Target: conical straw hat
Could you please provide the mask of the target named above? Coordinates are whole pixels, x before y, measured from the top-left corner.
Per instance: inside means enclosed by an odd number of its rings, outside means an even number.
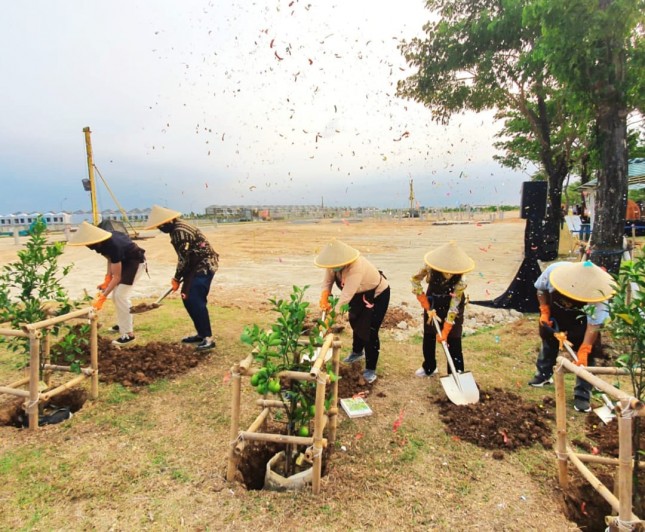
[[[107,231],[83,221],[76,232],[71,236],[68,242],[68,245],[73,246],[92,245],[106,240],[112,237],[111,233]]]
[[[614,281],[611,275],[596,265],[589,261],[584,262],[566,263],[553,269],[549,277],[550,282],[557,291],[572,299],[588,303],[592,303],[604,301],[610,298],[614,292]]]
[[[453,274],[461,274],[466,273],[474,269],[475,265],[474,261],[460,248],[456,244],[454,240],[429,252],[423,257],[426,264],[435,270],[442,272]]]
[[[150,214],[148,218],[148,225],[143,229],[146,230],[155,228],[168,222],[182,215],[180,212],[172,210],[156,205],[154,205],[151,210]]]
[[[314,262],[316,266],[323,268],[335,268],[347,265],[355,261],[360,255],[359,251],[340,241],[334,239],[329,243],[328,243],[315,260]]]

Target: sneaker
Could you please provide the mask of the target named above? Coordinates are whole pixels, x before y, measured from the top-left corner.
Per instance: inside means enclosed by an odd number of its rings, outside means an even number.
[[[118,338],[112,341],[112,345],[122,345],[126,344],[135,340],[135,336],[133,335],[123,335]]]
[[[415,376],[421,378],[425,377],[429,377],[437,374],[438,372],[438,368],[434,368],[436,369],[431,373],[427,373],[425,369],[422,367],[415,371]]]
[[[578,412],[581,412],[586,413],[591,412],[592,409],[590,405],[589,401],[581,398],[574,398],[574,410]]]
[[[182,339],[181,342],[184,343],[199,343],[203,341],[202,337],[198,335],[194,335],[192,336],[188,336]]]
[[[356,353],[352,352],[349,356],[344,359],[343,360],[344,363],[349,364],[360,360],[364,358],[364,353],[363,351],[359,353]]]
[[[109,328],[108,331],[114,333],[118,333],[119,331],[119,326],[118,324]]]
[[[212,349],[216,347],[216,345],[215,341],[211,340],[202,340],[196,347],[197,352],[198,351],[204,351]]]
[[[546,378],[540,375],[536,375],[527,383],[531,386],[536,387],[542,387],[548,384],[553,384],[553,380],[552,377]]]
[[[363,373],[363,377],[368,384],[371,384],[377,380],[377,375],[375,370],[368,370],[366,369]]]

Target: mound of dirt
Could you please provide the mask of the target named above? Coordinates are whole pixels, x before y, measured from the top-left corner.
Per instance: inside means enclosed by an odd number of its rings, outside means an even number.
[[[439,409],[440,417],[446,426],[448,432],[455,437],[487,449],[510,451],[538,443],[549,449],[553,442],[552,438],[555,402],[552,397],[544,397],[540,404],[526,402],[519,395],[497,388],[488,391],[480,390],[480,400],[477,404],[455,405],[444,397],[434,400]]]
[[[404,309],[400,307],[389,307],[387,311],[381,327],[384,329],[394,329],[398,328],[399,323],[404,322],[409,326],[413,325],[416,319],[411,315]]]

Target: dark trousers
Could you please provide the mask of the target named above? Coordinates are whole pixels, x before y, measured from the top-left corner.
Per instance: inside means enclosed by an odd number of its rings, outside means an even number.
[[[551,334],[550,338],[548,334],[542,334],[542,342],[536,363],[537,374],[546,380],[553,375],[553,370],[559,351],[559,343]],[[574,397],[589,401],[591,396],[592,385],[583,379],[576,377],[574,389]],[[599,339],[594,344],[588,360],[588,366],[593,366],[596,356],[597,350],[601,349]],[[581,340],[575,341],[572,335],[572,350],[576,353],[581,344]],[[541,333],[545,328],[541,326]]]
[[[212,333],[209,314],[207,306],[207,298],[214,275],[213,272],[208,274],[197,274],[192,277],[187,296],[183,300],[184,306],[193,322],[197,335],[203,338],[212,336]]]
[[[380,349],[379,331],[389,305],[390,295],[390,286],[374,299],[374,308],[373,308],[370,322],[369,337],[366,341],[354,333],[352,351],[359,354],[365,348],[366,365],[366,369],[371,370],[376,370]]]
[[[436,356],[436,351],[437,345],[436,338],[437,332],[434,324],[432,320],[428,323],[427,316],[427,312],[424,311],[424,326],[423,343],[422,345],[424,360],[422,367],[429,374],[433,373],[437,367]],[[456,369],[459,373],[464,371],[464,365],[461,334],[462,328],[455,325],[452,330],[447,339],[448,349]],[[449,365],[447,362],[447,372],[452,373]]]

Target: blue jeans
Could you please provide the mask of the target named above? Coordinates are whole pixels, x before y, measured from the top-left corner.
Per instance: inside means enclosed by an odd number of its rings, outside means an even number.
[[[203,338],[212,336],[212,333],[209,314],[207,306],[207,299],[210,289],[211,283],[214,277],[214,272],[207,274],[196,274],[191,280],[189,290],[187,295],[183,302],[184,306],[193,322],[197,335]]]

